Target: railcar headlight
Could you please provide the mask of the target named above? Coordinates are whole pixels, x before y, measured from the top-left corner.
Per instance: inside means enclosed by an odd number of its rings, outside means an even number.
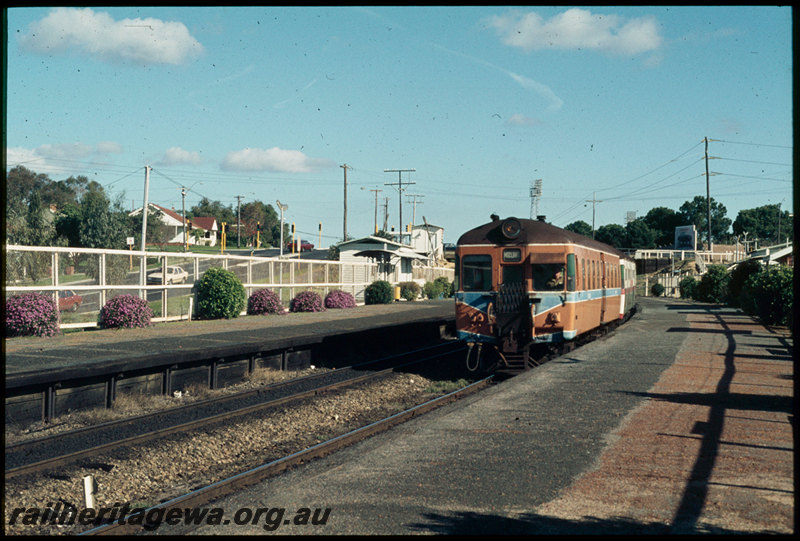
[[[501,229],[503,236],[509,240],[512,240],[518,237],[522,229],[521,224],[518,219],[512,217],[505,220],[502,225]]]

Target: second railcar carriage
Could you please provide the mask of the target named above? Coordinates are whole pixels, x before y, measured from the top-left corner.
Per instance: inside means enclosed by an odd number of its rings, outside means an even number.
[[[462,234],[456,246],[456,325],[458,338],[469,344],[467,367],[471,370],[483,370],[498,364],[531,366],[531,349],[538,344],[568,341],[624,317],[634,305],[635,263],[611,246],[537,220],[510,218],[502,220],[492,215],[492,221]]]

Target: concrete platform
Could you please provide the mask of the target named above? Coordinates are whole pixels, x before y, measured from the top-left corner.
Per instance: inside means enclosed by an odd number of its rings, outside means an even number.
[[[169,394],[188,385],[199,384],[216,388],[240,381],[246,374],[260,367],[283,369],[302,369],[316,362],[322,364],[333,358],[344,358],[345,363],[361,356],[376,355],[399,344],[429,345],[439,341],[455,321],[454,303],[450,300],[403,302],[386,305],[374,305],[312,313],[292,313],[280,315],[245,316],[229,320],[162,323],[143,329],[96,330],[68,333],[53,337],[25,337],[5,340],[5,423],[21,424],[55,419],[66,411],[112,405],[119,390],[149,394]]]
[[[455,321],[455,311],[452,299],[364,306],[313,313],[289,313],[282,315],[244,316],[228,320],[191,321],[162,323],[143,329],[93,330],[67,333],[52,337],[26,337],[6,339],[4,343],[6,387],[40,382],[45,380],[85,375],[87,371],[129,371],[167,363],[180,363],[202,358],[231,356],[262,350],[309,347],[322,342],[326,337],[389,328],[404,324]]]
[[[644,298],[641,312],[615,333],[473,397],[465,399],[209,506],[223,509],[228,523],[191,528],[192,533],[217,535],[264,534],[267,517],[275,523],[277,534],[396,534],[691,533],[794,532],[794,423],[792,338],[786,330],[767,328],[736,310],[672,300]],[[293,519],[300,508],[331,510],[324,524],[294,525]],[[256,524],[237,525],[232,518],[243,508],[277,510]],[[157,534],[185,533],[188,529],[162,525]],[[279,509],[286,510],[276,523]]]

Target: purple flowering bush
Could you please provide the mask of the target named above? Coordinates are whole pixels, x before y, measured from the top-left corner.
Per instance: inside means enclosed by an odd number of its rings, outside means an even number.
[[[324,311],[325,309],[320,295],[312,291],[305,291],[298,294],[290,303],[290,312],[317,312]]]
[[[6,337],[23,336],[50,336],[60,333],[60,316],[55,302],[52,296],[32,292],[10,297],[6,301],[5,309],[6,325]]]
[[[109,299],[100,311],[98,319],[98,323],[101,328],[128,328],[145,327],[150,326],[154,313],[145,300],[133,295],[125,294]]]
[[[355,299],[352,294],[339,290],[332,290],[325,296],[325,307],[331,309],[337,309],[352,308],[356,307]]]
[[[281,314],[285,312],[284,306],[282,304],[278,295],[274,291],[267,289],[261,289],[253,292],[248,299],[247,311],[247,315],[275,314]]]

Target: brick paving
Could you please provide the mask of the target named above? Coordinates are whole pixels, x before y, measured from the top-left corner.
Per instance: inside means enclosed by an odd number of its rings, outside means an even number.
[[[791,334],[785,329],[766,328],[740,312],[721,308],[687,314],[688,337],[674,363],[646,395],[647,400],[632,412],[612,437],[615,442],[602,454],[595,468],[583,475],[555,499],[536,509],[538,515],[570,520],[632,522],[670,533],[726,533],[735,532],[794,533],[794,438],[793,367]]]

